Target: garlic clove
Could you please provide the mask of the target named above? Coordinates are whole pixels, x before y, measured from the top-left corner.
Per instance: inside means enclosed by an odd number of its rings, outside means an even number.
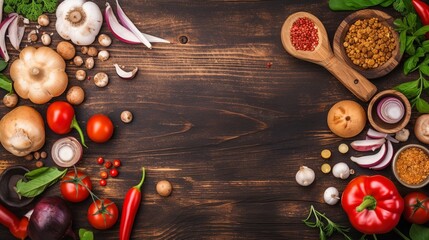
[[[339,190],[334,187],[328,187],[324,192],[324,199],[325,203],[329,204],[330,205],[335,205],[339,200],[340,199],[339,194]]]
[[[138,67],[136,67],[131,71],[126,71],[121,68],[118,64],[114,64],[115,69],[118,76],[124,79],[130,79],[134,78],[138,70]]]
[[[315,172],[310,168],[306,166],[301,166],[297,173],[296,174],[295,178],[297,183],[302,186],[308,186],[314,182],[315,178]]]

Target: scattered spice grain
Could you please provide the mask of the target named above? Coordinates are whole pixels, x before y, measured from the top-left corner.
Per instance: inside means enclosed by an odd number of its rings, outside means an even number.
[[[429,175],[429,156],[425,152],[425,151],[420,148],[416,147],[411,147],[402,151],[399,155],[396,164],[395,169],[398,175],[401,180],[408,184],[415,185],[420,183],[424,181]]]

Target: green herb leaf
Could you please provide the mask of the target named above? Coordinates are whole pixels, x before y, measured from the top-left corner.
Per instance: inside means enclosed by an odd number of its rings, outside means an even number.
[[[400,34],[400,51],[402,55],[404,53],[406,49],[407,39],[407,32],[405,31],[401,31]]]
[[[410,238],[413,240],[427,240],[429,235],[429,228],[422,226],[423,225],[412,224],[412,225],[409,232]]]
[[[93,232],[89,230],[82,228],[80,229],[79,230],[79,239],[82,240],[92,240],[94,239]]]
[[[419,85],[420,83],[420,79],[419,79],[412,81],[403,83],[395,87],[394,89],[402,93],[409,99],[413,98],[419,95],[420,93]]]
[[[424,26],[420,28],[412,34],[415,36],[422,36],[426,34],[428,31],[429,33],[429,25],[425,25],[427,26]]]
[[[12,92],[13,87],[12,82],[9,78],[2,74],[0,74],[0,88],[1,88],[9,92],[9,93]]]
[[[4,70],[8,65],[8,63],[2,59],[0,61],[0,72]]]
[[[28,179],[28,181],[24,181],[23,179],[19,180],[16,185],[16,190],[18,194],[22,196],[31,198],[36,196],[40,194],[48,187],[55,183],[67,173],[67,168],[61,171],[56,168],[50,167],[46,167],[48,168],[42,170],[38,169],[33,170],[23,176]],[[30,175],[29,179],[26,177]]]
[[[419,70],[424,74],[427,76],[429,76],[429,66],[427,65],[419,65]]]
[[[421,113],[429,113],[429,103],[425,100],[421,98],[417,98],[419,99],[416,99],[415,105],[417,110]]]

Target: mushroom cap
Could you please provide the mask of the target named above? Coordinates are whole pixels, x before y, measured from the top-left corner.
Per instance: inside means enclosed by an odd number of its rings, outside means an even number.
[[[5,115],[0,121],[0,142],[5,149],[16,156],[24,156],[29,154],[42,148],[45,142],[45,130],[43,118],[39,112],[33,108],[28,106],[20,106],[15,108]]]
[[[21,98],[28,99],[34,103],[39,104],[43,104],[55,97],[59,96],[66,90],[68,83],[68,77],[65,71],[66,63],[57,52],[48,47],[41,47],[37,49],[30,46],[23,49],[20,54],[18,59],[13,62],[10,69],[10,76],[14,83],[14,87],[15,91]]]

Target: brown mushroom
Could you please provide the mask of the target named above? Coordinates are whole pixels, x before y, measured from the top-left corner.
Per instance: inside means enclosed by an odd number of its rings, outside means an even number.
[[[420,141],[426,144],[429,144],[429,114],[423,114],[418,117],[415,123],[414,130],[415,135],[419,141]]]

